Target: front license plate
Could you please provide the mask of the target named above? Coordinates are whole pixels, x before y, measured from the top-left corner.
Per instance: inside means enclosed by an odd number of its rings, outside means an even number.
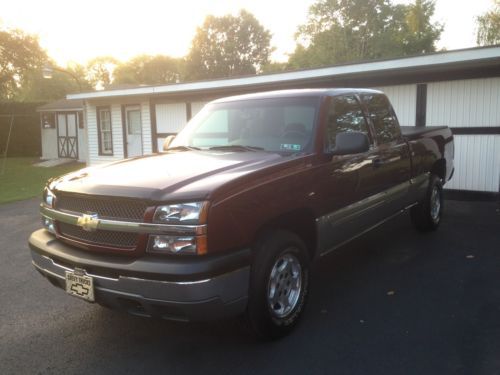
[[[66,271],[65,275],[66,283],[66,292],[71,295],[81,298],[88,301],[94,301],[94,290],[93,281],[92,277],[81,275],[77,275],[72,272]]]

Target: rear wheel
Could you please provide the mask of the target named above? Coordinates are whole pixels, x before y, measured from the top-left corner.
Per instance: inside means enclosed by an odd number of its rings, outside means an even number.
[[[443,209],[443,190],[441,180],[435,175],[431,175],[428,188],[426,194],[425,199],[417,205],[411,208],[410,215],[413,223],[418,230],[424,232],[436,230],[440,225]]]
[[[268,235],[258,244],[252,266],[249,295],[249,301],[246,316],[251,327],[258,336],[263,339],[276,339],[282,337],[291,332],[298,322],[304,309],[308,293],[309,271],[308,255],[304,243],[293,233],[278,231]]]

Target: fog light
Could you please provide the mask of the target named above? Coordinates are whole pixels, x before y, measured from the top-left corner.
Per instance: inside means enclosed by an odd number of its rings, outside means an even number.
[[[43,227],[51,233],[54,234],[56,234],[54,221],[51,219],[46,217],[42,217],[42,223]]]
[[[149,252],[167,253],[174,254],[188,254],[195,255],[197,254],[196,237],[192,236],[180,236],[158,235],[151,235],[149,240],[148,249]]]

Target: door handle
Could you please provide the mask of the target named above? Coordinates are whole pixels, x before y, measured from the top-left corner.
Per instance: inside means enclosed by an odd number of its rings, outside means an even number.
[[[379,158],[375,159],[373,159],[372,162],[373,167],[376,168],[380,167],[385,164],[385,161]]]

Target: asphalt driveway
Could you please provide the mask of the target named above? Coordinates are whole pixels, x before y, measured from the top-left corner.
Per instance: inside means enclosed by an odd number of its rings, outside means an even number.
[[[500,374],[500,215],[498,203],[447,201],[446,216],[438,233],[422,235],[413,230],[407,217],[403,216],[346,246],[314,267],[309,305],[302,323],[292,335],[278,342],[260,343],[254,340],[236,320],[198,324],[176,323],[132,317],[74,299],[49,284],[31,266],[27,240],[29,234],[40,226],[37,212],[38,198],[0,206],[0,374],[42,373],[122,373],[285,374]]]

